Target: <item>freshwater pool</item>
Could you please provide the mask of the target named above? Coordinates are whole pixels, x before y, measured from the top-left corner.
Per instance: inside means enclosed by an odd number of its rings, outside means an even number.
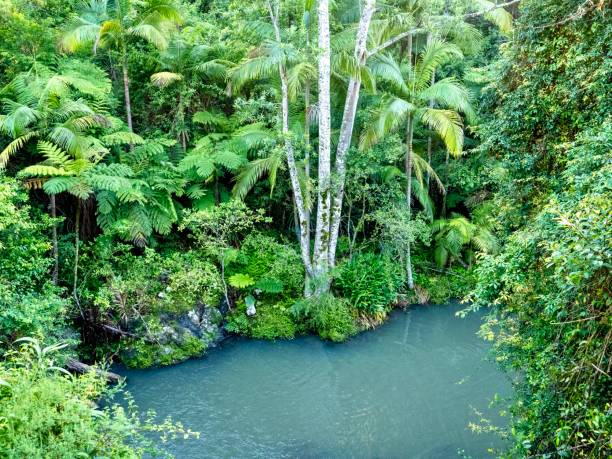
[[[173,367],[144,370],[120,370],[128,379],[127,387],[141,410],[154,409],[161,418],[170,415],[201,435],[200,439],[180,440],[167,446],[178,459],[246,457],[273,458],[416,458],[493,457],[487,450],[504,446],[494,434],[474,434],[467,424],[480,420],[475,409],[503,426],[504,420],[497,416],[500,406],[490,410],[489,405],[495,394],[506,396],[511,392],[509,380],[487,360],[488,345],[475,335],[482,318],[476,313],[461,320],[454,315],[459,305],[417,307],[393,313],[386,324],[375,330],[363,333],[344,344],[332,344],[313,337],[304,337],[289,341],[270,342],[241,339],[228,339],[202,359],[189,361]]]

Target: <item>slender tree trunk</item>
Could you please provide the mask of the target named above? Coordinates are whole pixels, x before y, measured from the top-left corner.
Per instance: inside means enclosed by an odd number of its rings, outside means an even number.
[[[219,180],[217,174],[215,173],[214,191],[215,203],[218,206],[220,203],[221,199],[219,185]]]
[[[413,159],[412,155],[413,139],[414,121],[412,115],[409,115],[407,120],[406,137],[406,145],[405,172],[407,177],[406,196],[408,217],[409,223],[411,219],[412,189],[412,163]],[[413,272],[411,262],[411,252],[410,241],[407,245],[406,256],[407,284],[410,290],[414,289]]]
[[[412,154],[413,146],[414,124],[413,114],[409,114],[407,121],[406,132],[406,146],[405,171],[407,179],[406,192],[407,210],[409,223],[411,222],[412,202],[412,164],[413,158]],[[411,259],[411,246],[410,241],[408,241],[406,251],[406,262],[407,284],[410,290],[414,289],[413,273]],[[413,67],[412,58],[413,39],[412,35],[408,35],[407,53],[408,55],[408,63],[411,68]]]
[[[73,296],[75,300],[78,304],[77,285],[78,287],[78,275],[79,253],[80,230],[81,210],[81,200],[77,200],[77,205],[75,221],[75,253],[74,262],[73,285]]]
[[[341,221],[342,208],[346,176],[346,163],[347,153],[350,147],[361,86],[361,80],[352,78],[349,82],[338,144],[336,152],[336,160],[335,164],[336,170],[333,201],[330,230],[330,240],[328,258],[330,267],[335,266],[335,259],[337,243]],[[367,58],[367,39],[371,21],[375,8],[376,0],[367,0],[362,10],[357,35],[355,50],[355,57],[361,66],[365,65]]]
[[[230,302],[228,292],[228,288],[225,279],[225,264],[224,257],[223,254],[220,258],[221,274],[222,285],[223,287],[225,300],[229,311],[231,311],[232,310]]]
[[[310,83],[306,81],[305,88],[305,117],[304,126],[305,156],[305,163],[304,170],[306,179],[310,180],[311,176],[310,163],[311,146],[310,141],[310,127],[311,104],[310,105],[311,90]],[[310,241],[311,225],[311,217],[309,209],[305,209],[306,215],[306,219],[308,223],[306,228],[307,232],[306,238]]]
[[[427,152],[428,164],[431,168],[432,156],[432,148],[433,140],[430,134],[427,141]],[[429,169],[427,172],[426,181],[428,192],[429,190],[431,175]],[[435,69],[432,73],[430,86],[433,86],[435,83]],[[431,43],[432,37],[431,33],[428,33],[427,38],[427,42],[428,46]],[[434,108],[434,101],[432,98],[429,102],[429,108]]]
[[[50,206],[51,215],[54,220],[52,230],[52,252],[54,261],[54,265],[52,273],[52,281],[54,285],[58,285],[59,263],[58,238],[57,228],[57,224],[55,220],[57,216],[56,199],[55,194],[50,194]]]
[[[444,218],[446,218],[447,212],[447,206],[448,184],[448,179],[449,175],[448,171],[449,167],[449,153],[447,149],[446,153],[445,162],[445,170],[444,189],[446,190],[443,196],[442,214]]]
[[[184,102],[183,95],[184,85],[181,85],[181,89],[179,91],[179,95],[177,116],[179,125],[180,126],[179,137],[184,154],[187,148],[187,138],[185,130],[184,119]]]
[[[329,260],[331,193],[331,101],[330,92],[331,70],[331,55],[329,17],[329,0],[318,0],[318,32],[319,58],[318,65],[319,79],[318,83],[319,123],[319,152],[318,175],[317,209],[316,228],[313,258],[313,267],[317,283],[315,295],[319,295],[328,290],[329,282],[328,277]]]
[[[310,279],[313,275],[313,271],[310,254],[310,241],[308,237],[308,225],[307,212],[305,206],[299,181],[297,165],[295,159],[293,147],[290,136],[289,125],[289,106],[288,83],[286,70],[282,62],[279,65],[279,74],[281,82],[281,107],[282,131],[285,141],[285,149],[290,179],[293,191],[294,202],[298,212],[300,231],[300,250],[306,273]],[[278,21],[278,2],[275,8],[270,0],[267,3],[277,42],[281,43],[280,31]],[[309,282],[306,282],[305,293],[307,297],[310,293]]]
[[[133,130],[132,117],[130,96],[129,85],[129,79],[127,61],[127,57],[124,56],[122,63],[123,76],[124,92],[125,105],[127,122],[129,131],[132,132]]]

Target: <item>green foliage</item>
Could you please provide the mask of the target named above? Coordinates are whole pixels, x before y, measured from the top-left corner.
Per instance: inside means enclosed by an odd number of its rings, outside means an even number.
[[[472,298],[477,306],[494,305],[490,317],[482,332],[484,336],[494,342],[497,360],[511,371],[520,373],[516,399],[511,409],[514,444],[509,453],[511,457],[541,456],[546,457],[598,458],[609,457],[611,450],[611,393],[609,341],[612,315],[610,290],[612,258],[611,208],[612,197],[611,170],[612,132],[606,95],[610,93],[609,66],[606,51],[612,29],[605,5],[587,7],[579,0],[545,1],[521,1],[521,14],[515,38],[507,51],[499,84],[490,86],[492,106],[490,119],[482,133],[485,140],[483,149],[500,160],[494,204],[498,219],[506,230],[505,244],[498,255],[485,257],[477,269],[478,285]]]
[[[84,299],[91,298],[94,304],[116,318],[127,317],[137,318],[141,315],[161,313],[185,313],[201,304],[216,307],[219,303],[222,289],[218,269],[198,252],[173,253],[168,256],[163,256],[152,249],[146,249],[143,256],[136,256],[130,253],[128,246],[114,243],[111,239],[101,240],[84,255],[84,272],[96,279],[83,290]]]
[[[299,254],[296,249],[286,244],[281,244],[271,237],[261,234],[255,233],[246,237],[242,243],[235,262],[231,267],[232,271],[243,273],[253,279],[255,289],[260,290],[264,294],[275,295],[279,294],[284,298],[297,298],[303,293],[304,273]]]
[[[313,297],[301,300],[294,304],[291,310],[293,315],[298,319],[304,321],[308,329],[318,334],[321,338],[336,342],[341,342],[345,341],[358,332],[354,315],[347,300],[335,297],[331,294],[325,294],[319,297]]]
[[[250,318],[246,314],[246,306],[244,302],[239,302],[234,311],[230,312],[226,326],[226,330],[232,333],[239,334],[253,338],[270,340],[281,339],[293,339],[298,331],[298,326],[295,322],[291,314],[290,301],[282,301],[277,303],[258,303],[256,315]]]
[[[359,313],[372,316],[387,312],[395,301],[404,282],[403,270],[400,265],[392,262],[389,258],[371,253],[359,253],[338,267],[338,274],[335,278],[334,284],[342,295]]]
[[[255,284],[255,282],[252,277],[247,274],[238,273],[229,277],[228,281],[231,286],[240,289],[244,289],[251,286]]]
[[[167,343],[163,345],[147,342],[142,340],[138,340],[125,346],[121,354],[122,360],[127,366],[134,368],[148,368],[154,366],[164,366],[176,364],[184,361],[190,358],[201,357],[206,349],[206,344],[194,336],[190,336],[180,343]]]
[[[287,302],[283,302],[270,305],[264,303],[257,308],[257,313],[253,319],[250,328],[250,336],[259,339],[291,339],[295,336],[297,327],[292,318]]]
[[[442,268],[456,260],[465,265],[464,259],[471,265],[477,252],[484,253],[495,253],[498,249],[498,243],[496,237],[490,230],[486,223],[479,224],[477,220],[471,221],[463,216],[454,213],[451,218],[434,220],[431,225],[434,235],[434,259],[438,267]]]
[[[431,271],[424,268],[418,270],[416,277],[416,283],[419,288],[418,297],[414,299],[419,303],[444,304],[460,300],[472,292],[476,284],[476,274],[474,269],[467,269],[460,266],[456,266],[450,269],[442,271],[437,270]]]
[[[58,338],[64,334],[67,306],[65,301],[58,296],[59,291],[51,286],[49,272],[52,261],[49,255],[50,246],[47,234],[52,224],[49,218],[37,212],[26,203],[26,195],[19,189],[16,180],[0,177],[0,259],[0,341],[3,345],[19,336],[48,336]]]
[[[3,421],[0,431],[0,442],[3,456],[11,458],[26,457],[30,458],[111,457],[137,458],[146,453],[159,453],[156,441],[179,436],[189,437],[198,435],[168,419],[160,424],[156,423],[153,412],[141,419],[133,402],[128,397],[126,407],[112,402],[103,408],[96,406],[97,400],[110,398],[117,391],[108,386],[102,377],[93,372],[78,377],[67,375],[55,367],[53,350],[57,351],[61,346],[49,347],[41,350],[37,341],[21,345],[20,350],[9,353],[5,362],[0,363],[0,417]]]

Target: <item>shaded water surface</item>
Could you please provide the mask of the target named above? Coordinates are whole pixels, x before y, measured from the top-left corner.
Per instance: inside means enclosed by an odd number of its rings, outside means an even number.
[[[503,446],[493,434],[474,434],[468,428],[468,422],[478,420],[475,409],[495,418],[488,406],[495,393],[509,394],[509,383],[494,365],[484,360],[488,347],[475,334],[481,320],[476,314],[460,320],[453,315],[458,306],[430,306],[394,313],[387,323],[376,330],[364,333],[344,344],[325,343],[311,336],[289,341],[268,342],[248,340],[228,340],[203,359],[190,361],[170,368],[122,371],[128,378],[127,387],[142,410],[153,408],[162,417],[169,415],[202,434],[200,439],[172,443],[169,449],[177,458],[224,457],[309,457],[448,458],[459,457],[457,450],[463,450],[468,457],[490,457],[487,448]]]

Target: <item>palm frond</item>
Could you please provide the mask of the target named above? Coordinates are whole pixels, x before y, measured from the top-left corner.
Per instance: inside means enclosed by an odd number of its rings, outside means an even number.
[[[460,116],[455,112],[451,110],[447,110],[431,108],[425,108],[418,111],[418,115],[422,121],[432,129],[440,136],[450,153],[456,156],[463,154],[463,143],[464,137],[462,123]]]
[[[182,74],[165,71],[163,72],[159,72],[151,75],[150,79],[152,83],[160,87],[166,87],[170,85],[175,82],[183,80]]]

